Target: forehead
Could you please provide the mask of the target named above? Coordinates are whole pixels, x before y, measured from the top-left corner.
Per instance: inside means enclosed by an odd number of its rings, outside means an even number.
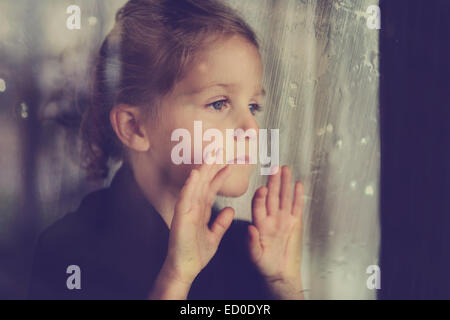
[[[263,69],[260,55],[256,47],[241,36],[235,35],[227,38],[219,38],[207,46],[200,52],[195,57],[188,67],[185,75],[181,81],[176,85],[175,90],[178,94],[184,95],[189,94],[194,94],[208,87],[219,83],[226,84],[227,89],[252,88],[252,90],[256,90],[262,86],[262,75]]]

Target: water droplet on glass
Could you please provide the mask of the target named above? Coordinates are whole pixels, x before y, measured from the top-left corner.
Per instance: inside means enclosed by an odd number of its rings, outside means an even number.
[[[27,118],[28,116],[28,105],[27,107],[26,103],[22,102],[20,105],[21,109],[21,117],[23,118]]]
[[[295,82],[291,82],[290,85],[290,89],[295,90],[298,88],[298,84]]]
[[[325,130],[326,129],[322,128],[318,130],[317,133],[318,136],[322,136],[325,132]]]
[[[295,98],[292,96],[291,95],[288,99],[288,104],[289,102],[290,107],[295,108],[296,106],[295,102]]]
[[[371,196],[374,194],[374,190],[372,186],[371,185],[367,185],[369,186],[366,186],[365,190],[365,194]]]
[[[91,26],[93,26],[97,24],[97,18],[94,16],[92,16],[88,18],[88,24]]]
[[[4,79],[0,78],[0,92],[4,92],[6,89],[6,83]]]
[[[330,134],[333,130],[333,128],[332,124],[328,124],[326,128],[326,129]]]

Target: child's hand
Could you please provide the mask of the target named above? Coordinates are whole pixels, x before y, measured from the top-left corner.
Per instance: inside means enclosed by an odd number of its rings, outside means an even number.
[[[234,217],[234,210],[229,207],[222,209],[211,226],[211,230],[208,225],[211,215],[211,209],[217,193],[230,172],[229,165],[219,164],[209,164],[203,163],[200,168],[192,170],[181,191],[180,196],[176,204],[175,211],[170,230],[167,259],[164,264],[165,272],[181,282],[191,283],[202,269],[206,266],[215,253],[224,234],[231,224]],[[223,155],[219,150],[218,159]]]
[[[288,166],[284,166],[275,174],[270,176],[267,185],[259,188],[255,193],[252,203],[252,216],[254,225],[249,226],[249,249],[251,258],[262,274],[272,291],[280,298],[292,299],[303,298],[301,278],[301,249],[302,227],[303,193],[303,186],[298,180],[295,185],[294,200],[292,195],[291,176],[291,171]]]

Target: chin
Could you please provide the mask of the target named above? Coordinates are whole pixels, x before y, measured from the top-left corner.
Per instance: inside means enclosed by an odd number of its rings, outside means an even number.
[[[220,195],[228,197],[239,197],[245,194],[248,189],[250,176],[251,172],[250,170],[235,170],[227,179],[222,187],[219,192]]]
[[[232,184],[234,185],[226,186],[226,185],[222,187],[219,193],[221,195],[227,197],[238,197],[242,196],[246,192],[248,188],[248,184],[244,186],[245,185],[240,185]]]

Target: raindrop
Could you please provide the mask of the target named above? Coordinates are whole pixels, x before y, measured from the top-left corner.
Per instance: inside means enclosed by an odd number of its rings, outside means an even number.
[[[26,118],[28,117],[28,105],[27,107],[26,103],[22,102],[20,105],[21,109],[21,117],[25,119]]]
[[[366,186],[365,190],[365,194],[371,196],[374,194],[374,189],[371,185],[367,185],[369,186]]]
[[[326,129],[330,134],[333,130],[333,128],[332,124],[328,124],[326,128]]]
[[[296,82],[292,82],[290,83],[290,87],[292,90],[296,90],[298,88],[298,84]]]
[[[0,92],[4,92],[6,89],[6,83],[4,79],[0,78]]]
[[[296,106],[295,102],[295,98],[292,96],[291,95],[288,99],[288,100],[290,107],[295,108]]]
[[[88,22],[90,26],[93,26],[97,24],[97,18],[94,16],[92,16],[88,18]]]

